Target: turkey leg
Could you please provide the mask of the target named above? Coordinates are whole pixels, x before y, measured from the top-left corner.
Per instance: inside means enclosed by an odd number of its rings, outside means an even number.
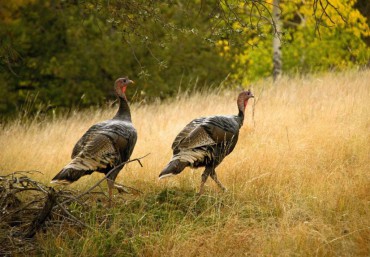
[[[200,189],[198,195],[202,195],[204,190],[204,185],[212,171],[212,168],[206,167],[201,177],[201,182]]]
[[[214,169],[213,169],[210,175],[210,176],[217,184],[223,191],[226,191],[227,190],[218,179],[217,176],[217,175]]]

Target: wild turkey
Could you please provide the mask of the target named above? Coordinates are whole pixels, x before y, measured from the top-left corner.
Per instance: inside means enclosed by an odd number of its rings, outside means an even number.
[[[128,85],[133,82],[126,77],[115,80],[115,91],[119,100],[119,108],[115,116],[111,119],[96,124],[89,128],[76,144],[72,152],[71,161],[52,179],[51,183],[71,183],[77,180],[82,176],[90,174],[95,171],[107,174],[114,167],[128,160],[132,153],[137,140],[137,133],[131,121],[131,115],[125,92]],[[120,170],[119,168],[117,171],[113,172],[109,175],[107,180],[110,200],[112,198],[112,191],[113,187],[120,189],[114,182]]]
[[[202,177],[199,194],[203,194],[203,187],[209,175],[216,182],[218,186],[225,190],[225,188],[218,179],[216,174],[215,169],[222,161],[226,156],[232,152],[237,142],[240,128],[243,124],[246,106],[249,99],[254,97],[252,93],[248,90],[240,93],[237,100],[237,104],[239,112],[238,115],[222,116],[212,116],[195,119],[188,124],[177,136],[172,144],[173,156],[171,160],[159,175],[159,179],[169,176],[178,174],[184,170],[184,168],[190,166],[196,168],[201,167],[205,167]]]

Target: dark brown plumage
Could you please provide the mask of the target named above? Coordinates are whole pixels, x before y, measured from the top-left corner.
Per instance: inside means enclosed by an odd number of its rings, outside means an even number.
[[[216,174],[215,169],[222,161],[226,156],[232,152],[237,142],[240,128],[243,124],[245,110],[247,103],[250,98],[254,97],[252,93],[248,90],[240,93],[238,97],[237,102],[239,112],[238,115],[222,116],[214,116],[198,118],[190,122],[177,136],[172,144],[173,156],[171,160],[159,175],[159,179],[172,175],[180,174],[184,168],[189,166],[194,168],[205,167],[202,177],[199,194],[203,193],[204,184],[209,176],[225,191],[225,188],[218,179]]]
[[[133,151],[137,138],[137,133],[131,121],[131,115],[130,110],[125,93],[127,87],[132,81],[125,77],[116,80],[115,85],[115,91],[119,100],[119,108],[116,114],[112,119],[101,122],[94,125],[84,134],[76,144],[72,152],[71,161],[52,179],[51,183],[71,183],[77,180],[82,176],[89,174],[95,171],[106,174],[114,167],[129,159]],[[108,176],[109,197],[111,198],[115,180],[120,170],[112,173]]]

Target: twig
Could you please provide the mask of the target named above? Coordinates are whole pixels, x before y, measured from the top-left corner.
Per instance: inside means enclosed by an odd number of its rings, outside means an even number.
[[[143,192],[137,189],[127,186],[124,185],[116,182],[113,183],[121,187],[127,188],[131,190],[135,191],[141,194],[143,193]]]
[[[94,230],[94,229],[86,224],[79,220],[68,211],[62,204],[57,202],[57,204],[61,209],[71,220],[76,222],[92,230]]]
[[[41,201],[39,198],[38,200],[34,200],[25,205],[20,208],[17,208],[19,209],[13,211],[1,216],[2,219],[4,219],[9,216],[12,215],[16,214],[17,213],[27,209],[27,207],[31,206],[32,205]]]
[[[46,200],[45,204],[43,208],[39,214],[33,221],[29,227],[27,232],[25,233],[24,237],[27,238],[32,238],[40,228],[49,216],[56,202],[56,194],[54,189],[50,187],[50,191],[48,192],[48,196]]]
[[[329,20],[333,25],[336,24],[330,16],[327,11],[328,7],[332,7],[335,11],[346,24],[347,22],[347,21],[339,10],[339,8],[333,5],[330,1],[331,0],[325,0],[325,7],[324,5],[323,0],[314,0],[313,3],[313,15],[316,23],[315,26],[315,32],[317,32],[319,36],[320,37],[321,37],[320,30],[320,26],[329,27],[331,27],[323,23],[323,18],[324,16],[328,18]],[[321,13],[319,16],[318,13],[318,4],[321,8]]]
[[[105,180],[107,179],[109,175],[118,170],[122,168],[125,164],[136,161],[143,167],[143,166],[140,160],[148,156],[151,153],[149,153],[144,156],[137,158],[124,162],[123,162],[112,169],[100,180],[86,191],[80,194],[73,198],[67,200],[61,203],[62,204],[68,203],[69,202],[73,200],[76,200],[89,193],[98,186]]]
[[[68,194],[64,195],[65,194],[59,196],[65,198],[66,198],[72,201],[75,201],[76,202],[82,206],[86,206],[87,204],[86,205],[85,201],[81,201],[78,199],[74,199],[73,194],[69,195]],[[61,193],[64,191],[60,191],[57,193]]]

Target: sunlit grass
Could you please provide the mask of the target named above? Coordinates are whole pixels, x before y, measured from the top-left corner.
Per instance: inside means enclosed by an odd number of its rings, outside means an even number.
[[[288,79],[284,77],[274,88],[267,82],[259,82],[252,89],[257,98],[252,119],[253,100],[247,107],[247,117],[240,133],[239,141],[235,149],[216,170],[219,178],[230,191],[222,193],[212,180],[207,181],[204,196],[198,199],[195,193],[199,189],[201,170],[186,169],[181,175],[158,181],[158,174],[171,157],[171,143],[181,128],[194,118],[208,115],[237,113],[236,102],[238,91],[230,90],[195,94],[191,96],[179,94],[176,100],[160,104],[132,105],[133,122],[138,131],[138,141],[132,157],[139,157],[151,152],[143,161],[143,169],[136,163],[131,163],[121,171],[117,181],[140,190],[144,193],[138,196],[117,196],[115,207],[105,212],[112,215],[112,224],[107,230],[92,218],[89,222],[96,230],[87,230],[81,233],[68,228],[61,232],[40,233],[37,240],[40,245],[40,254],[65,256],[75,255],[88,256],[289,256],[369,256],[370,249],[370,71],[325,75],[320,77]],[[68,118],[37,123],[23,124],[16,122],[2,127],[0,137],[0,172],[9,172],[19,170],[41,170],[45,175],[34,175],[36,179],[46,183],[69,161],[72,148],[81,135],[94,123],[112,117],[116,111],[112,109],[78,112]],[[76,189],[86,189],[103,176],[96,174],[84,177],[71,186]]]

